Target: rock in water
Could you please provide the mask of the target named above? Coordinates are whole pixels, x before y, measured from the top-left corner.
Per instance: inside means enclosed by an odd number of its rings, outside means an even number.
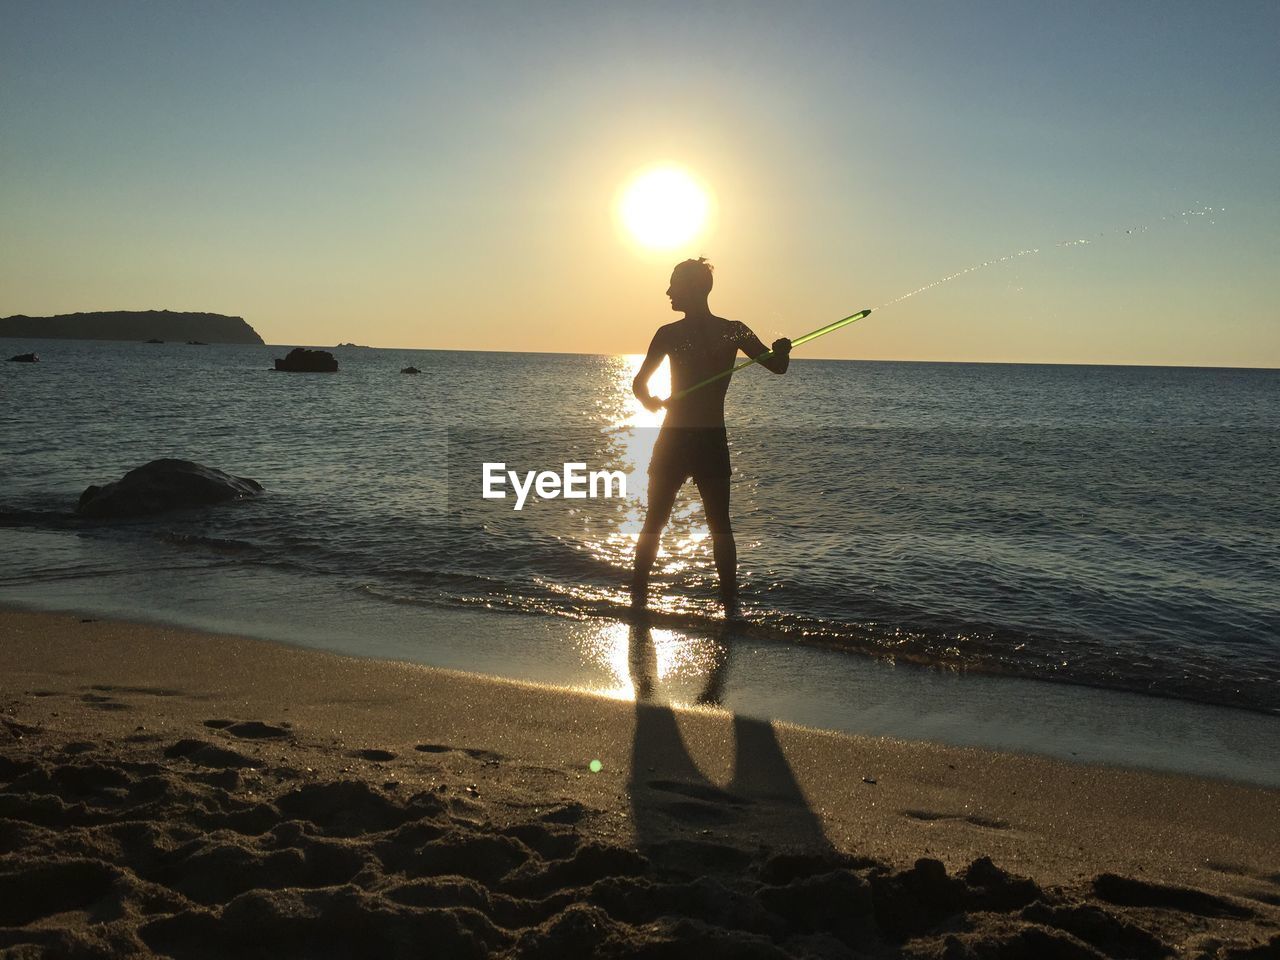
[[[119,480],[103,486],[89,486],[81,496],[77,508],[78,514],[96,518],[139,516],[170,510],[204,506],[254,496],[263,489],[256,481],[233,476],[216,469],[190,461],[166,458],[153,461],[131,471]]]
[[[39,358],[37,354],[33,353],[28,353],[24,354],[16,355],[9,358],[9,362],[38,362]]]
[[[275,358],[275,370],[290,372],[336,372],[338,368],[338,362],[331,352],[320,350],[311,350],[298,347],[293,349],[284,359]]]
[[[404,374],[417,374],[421,373],[420,369],[413,366],[402,368],[401,373]]]

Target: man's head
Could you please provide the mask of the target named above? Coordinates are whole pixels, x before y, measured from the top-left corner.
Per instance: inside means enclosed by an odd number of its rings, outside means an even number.
[[[706,307],[706,300],[713,286],[712,265],[704,258],[686,260],[676,265],[671,276],[670,285],[667,292],[673,310],[684,312]]]

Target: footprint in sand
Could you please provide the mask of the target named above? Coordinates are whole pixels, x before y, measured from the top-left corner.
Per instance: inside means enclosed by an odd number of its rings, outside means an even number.
[[[166,688],[139,686],[123,686],[104,684],[96,684],[86,688],[103,693],[125,693],[147,695],[159,697],[173,697],[182,695],[183,691]]]
[[[709,784],[660,779],[647,781],[646,786],[653,790],[674,794],[681,798],[665,802],[660,805],[666,813],[686,823],[703,824],[722,824],[739,818],[743,808],[752,804],[751,800]]]
[[[161,741],[165,739],[164,734],[152,733],[134,733],[123,738],[125,743],[153,743]]]
[[[381,749],[372,748],[349,752],[348,756],[375,762],[386,762],[395,759],[397,755],[395,753]]]
[[[753,803],[750,799],[737,795],[709,784],[660,779],[647,781],[647,786],[652,789],[680,794],[687,797],[707,802],[724,803],[733,806],[743,806]]]
[[[1094,891],[1100,899],[1119,906],[1152,907],[1194,914],[1206,917],[1221,917],[1252,920],[1256,915],[1252,909],[1215,895],[1200,890],[1157,883],[1108,873],[1095,876],[1093,883]]]
[[[165,750],[164,755],[169,758],[184,758],[201,766],[228,769],[264,766],[264,761],[246,756],[235,751],[222,748],[202,740],[188,738],[180,740]]]
[[[487,762],[496,763],[505,758],[501,754],[488,750],[477,748],[456,747],[442,744],[419,744],[414,747],[416,751],[426,753],[439,753],[460,752],[474,759],[483,760]]]
[[[0,717],[0,728],[8,732],[11,737],[15,740],[21,740],[25,737],[41,733],[42,732],[40,727],[25,724]]]
[[[292,735],[292,731],[284,726],[277,726],[257,721],[236,721],[225,719],[212,719],[204,721],[204,725],[209,728],[221,730],[236,737],[253,740],[286,738]]]
[[[585,818],[588,810],[584,805],[575,801],[567,801],[540,812],[539,817],[544,822],[569,825],[576,824]]]
[[[902,811],[903,816],[919,821],[930,822],[947,820],[964,822],[983,828],[997,830],[1007,830],[1011,828],[1009,822],[998,818],[991,818],[973,815],[945,813],[923,810],[910,809]]]
[[[115,700],[110,697],[87,693],[81,696],[80,700],[102,710],[113,711],[120,711],[129,709],[129,705]]]

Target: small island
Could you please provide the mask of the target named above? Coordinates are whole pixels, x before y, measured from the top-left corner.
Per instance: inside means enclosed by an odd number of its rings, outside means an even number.
[[[167,340],[230,344],[264,344],[263,339],[243,318],[212,313],[149,310],[145,311],[113,311],[87,312],[41,317],[18,315],[0,319],[0,337],[109,340],[160,342]]]

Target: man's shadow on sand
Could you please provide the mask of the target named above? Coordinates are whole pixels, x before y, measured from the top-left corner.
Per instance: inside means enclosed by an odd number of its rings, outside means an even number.
[[[821,855],[835,853],[798,783],[770,722],[732,713],[732,779],[724,788],[706,778],[691,756],[672,708],[653,702],[656,651],[648,622],[636,621],[630,631],[629,666],[635,694],[636,709],[629,785],[638,847],[661,865],[690,868],[732,867],[736,864],[704,862],[718,851],[733,860],[755,859],[762,847]],[[705,705],[719,706],[735,636],[732,625],[724,624],[717,637],[718,654],[698,702]],[[705,754],[730,746],[717,716],[694,723],[701,736],[709,737],[698,752]]]

